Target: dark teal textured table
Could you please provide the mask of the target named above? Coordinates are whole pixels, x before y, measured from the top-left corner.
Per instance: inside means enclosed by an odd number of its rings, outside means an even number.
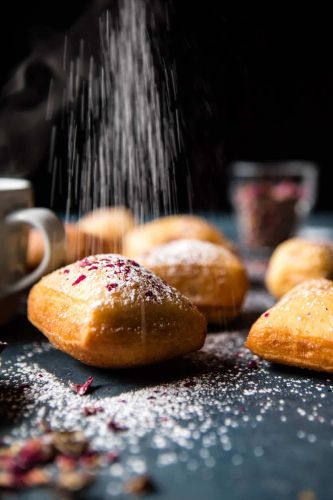
[[[313,500],[333,498],[333,483],[331,467],[333,455],[333,378],[329,375],[276,366],[262,361],[254,362],[254,357],[242,346],[249,327],[259,314],[273,302],[260,286],[252,288],[241,318],[221,331],[211,331],[204,349],[178,360],[147,368],[123,371],[96,370],[85,366],[50,347],[39,332],[29,325],[22,313],[8,325],[1,328],[1,340],[8,340],[9,346],[2,355],[3,362],[0,377],[0,436],[27,436],[37,432],[37,422],[42,417],[58,428],[83,428],[97,448],[118,450],[119,462],[103,469],[93,485],[78,496],[83,499],[128,498],[122,491],[122,484],[130,476],[148,472],[156,484],[156,491],[150,498],[163,499],[288,499]],[[83,382],[90,375],[94,375],[93,394],[81,398],[70,391],[68,382]],[[19,498],[40,499],[55,498],[53,492],[47,489],[16,493],[3,493],[1,498]],[[129,429],[116,434],[105,432],[105,421],[108,415],[114,416]],[[86,419],[82,418],[82,406],[92,404],[96,401],[105,408],[105,413]],[[230,236],[234,230],[226,219],[216,218]]]

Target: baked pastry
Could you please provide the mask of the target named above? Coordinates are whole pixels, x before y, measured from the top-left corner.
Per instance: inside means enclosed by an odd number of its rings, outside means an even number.
[[[192,239],[211,242],[228,247],[232,247],[232,244],[226,239],[221,231],[201,217],[190,215],[173,215],[156,219],[131,230],[124,236],[124,242],[123,253],[128,256],[135,257],[156,246],[176,240],[181,239]]]
[[[275,305],[261,316],[254,324],[251,329],[245,345],[254,353],[269,361],[315,370],[333,372],[333,281],[324,279],[305,281],[291,290]]]
[[[119,368],[143,365],[163,361],[201,348],[204,342],[206,331],[206,321],[204,317],[190,301],[162,280],[135,262],[116,254],[103,254],[89,257],[54,272],[45,277],[31,289],[28,299],[28,319],[46,335],[54,346],[66,352],[84,363],[98,367]]]
[[[106,252],[109,250],[109,242],[90,234],[88,234],[79,228],[77,224],[69,223],[65,223],[64,225],[66,236],[66,245],[62,263],[66,264],[71,263],[93,253]],[[44,252],[44,245],[41,233],[36,229],[31,229],[29,233],[27,251],[27,265],[28,269],[33,269],[37,267],[43,258]]]
[[[135,226],[135,220],[131,211],[125,207],[119,206],[114,207],[100,208],[88,213],[78,221],[79,228],[86,233],[99,238],[109,243],[107,252],[121,252],[124,235]]]
[[[310,279],[322,278],[333,279],[333,244],[316,242],[299,238],[292,238],[279,245],[273,253],[269,263],[266,275],[266,285],[270,293],[277,298],[281,297],[295,286],[304,281]]]
[[[183,239],[171,242],[151,249],[137,258],[140,263],[164,279],[192,301],[206,317],[209,323],[218,323],[235,317],[239,314],[248,286],[248,282],[245,269],[239,258],[228,249],[216,244],[203,241]]]

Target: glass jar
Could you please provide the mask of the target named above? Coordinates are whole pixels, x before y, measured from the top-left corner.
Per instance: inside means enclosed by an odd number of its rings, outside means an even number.
[[[230,184],[230,195],[233,208],[235,214],[239,241],[242,249],[245,253],[268,254],[280,243],[293,235],[309,214],[315,203],[317,187],[317,170],[314,164],[300,161],[287,161],[272,163],[239,162],[232,164]]]

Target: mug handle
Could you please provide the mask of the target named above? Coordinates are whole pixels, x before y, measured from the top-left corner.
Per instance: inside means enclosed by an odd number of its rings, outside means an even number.
[[[48,272],[61,266],[64,260],[65,240],[65,234],[63,226],[61,222],[50,209],[38,208],[31,208],[16,211],[10,214],[6,218],[6,222],[10,224],[22,223],[26,223],[31,225],[40,231],[42,235],[44,246],[44,255],[42,260],[38,267],[33,271],[20,279],[11,285],[8,285],[5,289],[5,294],[11,294],[19,292],[30,286],[42,276]]]

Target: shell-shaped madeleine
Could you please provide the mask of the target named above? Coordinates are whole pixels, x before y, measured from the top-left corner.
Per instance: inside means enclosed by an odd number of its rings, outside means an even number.
[[[120,255],[110,254],[102,254],[89,257],[51,273],[34,286],[30,292],[28,300],[28,316],[30,321],[47,336],[53,345],[87,364],[99,367],[117,368],[142,365],[166,360],[201,348],[204,342],[206,331],[206,320],[190,301],[161,279],[135,262]]]

